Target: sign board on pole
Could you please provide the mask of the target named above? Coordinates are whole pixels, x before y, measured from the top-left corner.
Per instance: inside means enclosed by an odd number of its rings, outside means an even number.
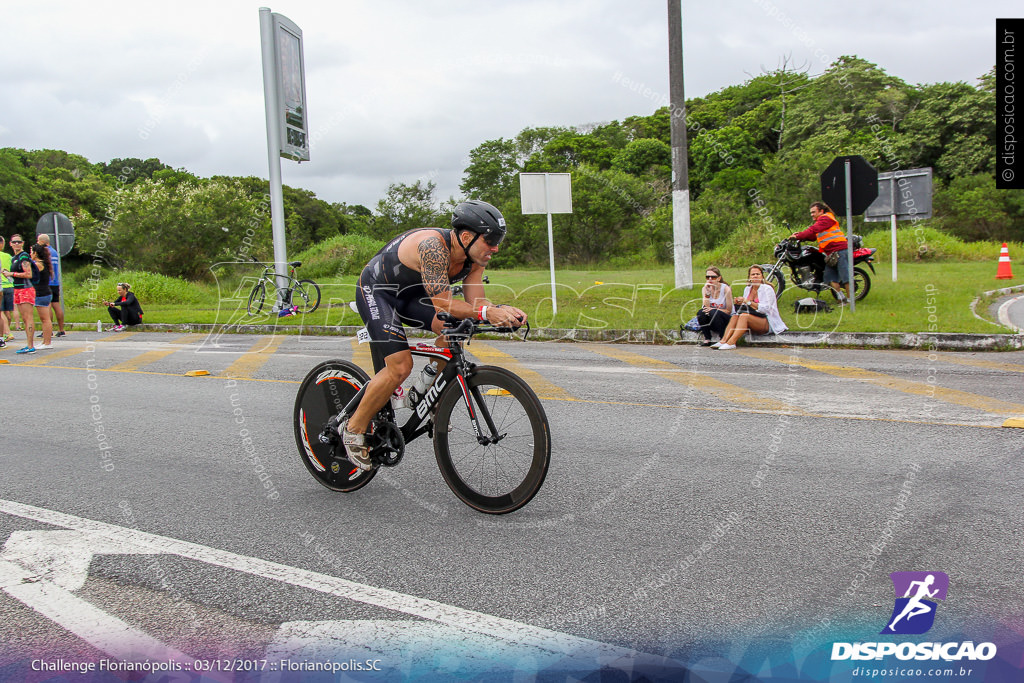
[[[571,184],[571,173],[520,173],[521,191],[521,206],[523,215],[540,214],[572,213]],[[550,195],[550,209],[548,205],[548,195]]]
[[[860,155],[851,155],[836,158],[820,176],[822,200],[838,215],[848,214],[861,215],[878,195],[878,172]],[[848,212],[845,184],[846,161],[850,162],[850,209]]]
[[[51,245],[58,253],[60,257],[66,256],[74,245],[75,237],[75,231],[72,223],[66,215],[58,212],[48,212],[39,219],[36,226],[36,235],[45,234],[49,236]]]
[[[891,222],[892,280],[897,282],[897,244],[896,225],[898,219],[910,220],[915,218],[919,220],[930,218],[932,214],[932,169],[930,167],[883,173],[878,175],[879,191],[878,197],[865,211],[864,219],[868,222],[879,222],[887,220]]]
[[[309,160],[309,141],[306,102],[302,32],[298,26],[281,14],[273,13],[273,46],[275,58],[278,101],[276,105],[280,114],[280,130],[281,156],[302,162]]]
[[[571,190],[571,173],[520,173],[521,206],[523,215],[536,214],[546,214],[547,218],[553,314],[557,314],[557,304],[554,261],[552,213],[572,213]]]
[[[909,220],[913,217],[922,220],[932,217],[932,168],[928,167],[901,171],[882,173],[878,175],[878,196],[865,211],[864,220],[868,222],[877,222],[888,221],[894,214],[898,219]]]

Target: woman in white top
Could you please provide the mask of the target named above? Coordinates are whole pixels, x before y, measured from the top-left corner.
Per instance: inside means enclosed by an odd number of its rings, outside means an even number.
[[[723,280],[720,270],[716,267],[711,266],[706,269],[706,283],[703,288],[702,307],[697,314],[700,331],[704,338],[700,345],[707,346],[712,346],[711,337],[713,333],[722,336],[727,328],[733,308],[732,293],[731,287]]]
[[[787,327],[779,315],[774,289],[764,281],[764,275],[760,265],[752,265],[748,270],[748,284],[742,297],[735,297],[734,302],[736,308],[720,343],[712,346],[721,350],[734,349],[739,341],[748,331],[755,334],[764,334],[770,332],[776,334],[785,331]]]

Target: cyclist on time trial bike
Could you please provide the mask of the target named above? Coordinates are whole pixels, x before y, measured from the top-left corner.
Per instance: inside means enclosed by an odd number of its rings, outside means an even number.
[[[511,306],[494,305],[484,296],[483,271],[506,235],[506,222],[496,207],[481,201],[467,201],[455,206],[450,229],[427,227],[408,231],[394,238],[373,257],[362,271],[357,285],[356,304],[371,341],[383,351],[385,366],[366,384],[364,396],[351,418],[339,426],[348,458],[363,471],[373,467],[366,444],[366,432],[374,415],[388,402],[392,394],[412,372],[413,361],[402,322],[441,334],[443,326],[436,313],[445,312],[458,319],[473,318],[500,327],[518,326],[526,321],[526,312]],[[452,299],[451,283],[462,280],[464,302]],[[448,346],[442,335],[436,342],[440,346]]]

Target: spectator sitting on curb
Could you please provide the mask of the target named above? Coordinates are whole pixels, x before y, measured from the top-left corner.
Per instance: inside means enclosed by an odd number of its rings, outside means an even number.
[[[774,289],[765,282],[762,267],[755,264],[748,268],[748,283],[742,297],[735,297],[733,302],[735,306],[734,312],[720,342],[711,346],[723,350],[735,349],[737,344],[748,331],[753,334],[764,334],[769,332],[777,334],[788,329],[779,315]]]
[[[122,331],[128,326],[134,326],[142,323],[143,310],[134,293],[130,292],[130,285],[126,283],[117,283],[117,296],[114,302],[107,301],[103,302],[107,307],[115,325],[107,331]]]
[[[728,283],[724,282],[720,270],[714,266],[709,266],[706,270],[706,282],[702,291],[702,308],[697,314],[700,330],[704,337],[703,346],[712,346],[712,332],[716,333],[721,338],[727,328],[733,308],[732,291]]]

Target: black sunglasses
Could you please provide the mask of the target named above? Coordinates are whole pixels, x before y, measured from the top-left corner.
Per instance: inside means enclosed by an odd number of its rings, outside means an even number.
[[[719,277],[721,277],[717,275],[706,275],[706,279],[715,279]]]

